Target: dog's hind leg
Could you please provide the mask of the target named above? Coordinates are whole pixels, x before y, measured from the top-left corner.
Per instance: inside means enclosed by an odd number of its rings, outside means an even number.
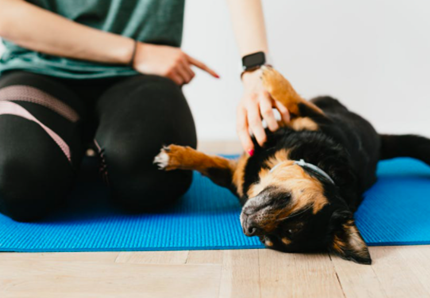
[[[215,183],[223,187],[230,189],[233,193],[237,195],[237,188],[233,182],[233,176],[238,164],[236,161],[217,156],[210,156],[193,149],[194,148],[175,145],[171,145],[162,148],[160,153],[154,158],[154,163],[158,165],[160,169],[169,171],[172,170],[193,170],[197,171],[211,179]]]
[[[312,103],[302,98],[294,89],[288,80],[277,71],[271,67],[267,66],[262,66],[262,76],[263,84],[265,88],[274,99],[282,103],[289,111],[293,117],[310,117],[319,115],[323,116],[324,114],[322,110]]]

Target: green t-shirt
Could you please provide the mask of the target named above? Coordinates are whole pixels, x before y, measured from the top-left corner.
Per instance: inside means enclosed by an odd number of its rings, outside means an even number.
[[[129,37],[142,42],[167,45],[179,47],[181,43],[183,26],[184,0],[28,0],[28,2],[82,24],[95,28]],[[124,66],[103,64],[52,56],[22,48],[8,41],[3,41],[6,49],[0,60],[0,73],[11,70],[24,70],[59,77],[80,79],[119,76],[137,74],[130,67]]]

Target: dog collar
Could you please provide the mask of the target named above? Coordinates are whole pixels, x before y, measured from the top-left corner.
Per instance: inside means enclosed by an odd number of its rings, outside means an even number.
[[[335,183],[334,181],[327,173],[317,166],[313,164],[305,162],[303,159],[298,160],[300,161],[294,161],[293,165],[294,164],[296,164],[302,167],[306,167],[309,168],[325,177],[327,179],[334,185],[335,185]],[[275,165],[269,172],[271,172],[275,170],[279,165],[285,162],[286,161],[282,161]]]

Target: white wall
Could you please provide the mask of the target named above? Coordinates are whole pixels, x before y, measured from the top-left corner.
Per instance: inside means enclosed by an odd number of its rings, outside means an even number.
[[[318,95],[328,94],[338,98],[351,109],[370,120],[380,132],[402,133],[407,132],[419,133],[430,136],[430,20],[430,0],[368,0],[354,1],[332,0],[263,0],[271,51],[274,64],[292,83],[302,95],[308,98]],[[185,91],[196,119],[199,137],[203,139],[235,139],[235,109],[241,94],[241,86],[238,77],[238,52],[235,46],[225,1],[215,0],[187,0],[185,30],[183,47],[186,52],[199,58],[217,70],[223,78],[218,81],[200,72],[191,85],[186,87]]]
[[[413,132],[430,136],[430,120],[428,115],[430,111],[430,0],[367,0],[355,1],[333,0],[263,0],[267,23],[270,47],[275,66],[289,79],[300,93],[307,98],[318,95],[327,94],[337,97],[350,108],[369,119],[379,131],[392,133]],[[187,0],[183,49],[187,52],[202,60],[220,73],[222,79],[216,80],[200,72],[191,85],[184,88],[196,120],[199,137],[204,140],[235,139],[235,111],[242,92],[239,76],[239,56],[235,45],[225,0]]]

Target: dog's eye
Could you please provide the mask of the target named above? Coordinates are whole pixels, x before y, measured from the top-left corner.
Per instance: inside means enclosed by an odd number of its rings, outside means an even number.
[[[295,234],[296,234],[301,231],[303,227],[303,223],[299,223],[294,226],[292,226],[288,227],[286,231],[287,235],[292,236]]]
[[[294,233],[295,232],[294,229],[288,229],[286,232],[287,236],[292,236]]]

